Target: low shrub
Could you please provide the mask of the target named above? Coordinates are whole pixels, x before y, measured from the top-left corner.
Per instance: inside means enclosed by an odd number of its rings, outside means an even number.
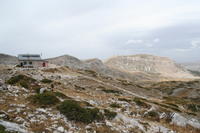
[[[6,128],[2,125],[0,125],[0,133],[17,133],[19,132],[14,132],[6,131]]]
[[[151,111],[146,114],[145,115],[146,118],[153,120],[159,121],[160,117],[159,119],[159,113],[155,111]]]
[[[135,105],[141,106],[147,108],[151,105],[146,104],[148,103],[143,102],[141,98],[136,98],[138,97],[134,98],[134,100],[133,101],[137,104]]]
[[[36,84],[37,85],[33,85],[32,88],[35,92],[39,94],[40,93],[40,89],[43,88],[41,86]]]
[[[85,90],[85,88],[77,85],[75,85],[75,89],[78,90]]]
[[[58,110],[63,114],[70,120],[73,120],[77,122],[90,123],[96,120],[98,121],[103,119],[103,115],[99,112],[99,109],[95,108],[94,109],[84,108],[79,105],[78,102],[71,100],[65,100],[65,101],[61,103],[58,107]]]
[[[20,80],[22,81],[19,81],[20,86],[24,87],[25,88],[29,88],[29,87],[28,83],[24,80]]]
[[[106,109],[104,109],[104,114],[107,119],[111,120],[115,118],[117,114],[116,112],[113,112]]]
[[[41,82],[44,83],[49,84],[47,83],[52,83],[53,81],[49,79],[42,79]]]
[[[5,82],[8,84],[13,85],[17,85],[21,86],[25,88],[29,88],[31,84],[36,82],[36,80],[30,77],[23,75],[16,75],[18,76],[14,76],[10,78],[10,79]]]
[[[188,104],[187,106],[188,110],[192,111],[193,112],[199,112],[200,110],[200,105],[192,104]]]
[[[85,73],[93,77],[97,77],[98,75],[98,73],[92,70],[84,70]]]
[[[131,102],[131,100],[123,98],[118,98],[119,101]]]
[[[24,75],[19,75],[12,77],[8,80],[5,82],[11,85],[13,85],[20,81],[20,80],[24,79]]]
[[[103,89],[102,91],[106,92],[107,93],[112,93],[121,94],[123,93],[117,90],[111,90]]]
[[[50,92],[46,92],[41,94],[37,94],[35,95],[30,97],[32,103],[46,106],[49,105],[54,105],[60,102],[59,101],[59,100],[54,93]]]
[[[121,106],[120,105],[116,103],[112,103],[111,105],[110,103],[110,107],[115,108],[120,108]]]
[[[5,128],[4,126],[0,125],[0,133],[6,133]]]

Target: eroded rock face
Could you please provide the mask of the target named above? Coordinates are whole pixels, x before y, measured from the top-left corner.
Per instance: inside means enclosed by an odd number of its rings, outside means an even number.
[[[174,61],[170,59],[165,57],[161,57],[150,55],[134,55],[130,56],[119,56],[108,59],[105,63],[106,64],[111,67],[119,70],[132,73],[135,72],[155,73],[165,76],[174,77],[183,77],[188,78],[193,77],[188,71],[179,65],[174,62]]]

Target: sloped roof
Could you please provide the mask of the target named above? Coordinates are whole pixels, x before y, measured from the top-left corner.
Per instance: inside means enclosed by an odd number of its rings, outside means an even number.
[[[40,55],[36,54],[22,54],[18,55],[18,60],[30,60],[41,61],[42,60]]]

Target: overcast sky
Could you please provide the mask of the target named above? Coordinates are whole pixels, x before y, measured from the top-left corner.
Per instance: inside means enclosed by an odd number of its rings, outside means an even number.
[[[22,53],[42,53],[44,58],[57,56],[67,54],[83,59],[90,58],[99,58],[103,59],[117,55],[128,55],[144,53],[163,56],[167,56],[180,62],[187,61],[200,61],[200,0],[0,0],[0,53],[5,53],[15,55]]]

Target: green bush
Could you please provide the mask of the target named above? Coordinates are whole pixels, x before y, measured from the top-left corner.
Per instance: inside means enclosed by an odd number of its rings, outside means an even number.
[[[14,76],[10,78],[10,79],[6,81],[7,84],[14,85],[19,85],[25,88],[29,88],[31,84],[36,82],[36,80],[30,77],[23,75],[16,75],[18,76]]]
[[[118,98],[119,101],[131,102],[131,100],[123,98]]]
[[[4,126],[0,125],[0,133],[6,133],[5,128]]]
[[[120,105],[116,103],[112,103],[111,105],[110,103],[110,107],[115,108],[120,108],[121,106]]]
[[[20,81],[19,82],[20,86],[24,87],[25,88],[29,88],[29,86],[27,82],[23,80],[22,80]]]
[[[104,114],[107,119],[111,120],[115,118],[117,114],[116,112],[112,112],[106,109],[104,109]]]
[[[78,103],[78,102],[71,100],[64,100],[66,101],[62,102],[60,106],[58,106],[59,111],[66,116],[69,120],[73,120],[77,122],[90,123],[96,120],[102,120],[103,118],[102,114],[101,114],[97,108],[91,109],[81,107]]]
[[[137,104],[135,105],[141,106],[146,108],[150,107],[149,106],[147,103],[143,102],[141,98],[136,98],[138,97],[134,98],[134,100],[133,101]]]
[[[32,103],[42,105],[54,105],[60,102],[59,101],[59,100],[54,93],[50,92],[46,92],[42,94],[37,94],[33,96],[30,97]]]
[[[107,93],[111,93],[122,94],[120,91],[116,90],[111,90],[103,89],[102,91],[106,92]]]
[[[144,116],[147,118],[154,120],[159,121],[159,113],[158,113],[155,111],[151,111],[149,112]]]
[[[193,111],[191,112],[196,112],[200,111],[200,105],[192,104],[188,104],[187,106],[188,110]]]
[[[41,82],[44,83],[52,83],[53,81],[49,79],[42,79]]]

